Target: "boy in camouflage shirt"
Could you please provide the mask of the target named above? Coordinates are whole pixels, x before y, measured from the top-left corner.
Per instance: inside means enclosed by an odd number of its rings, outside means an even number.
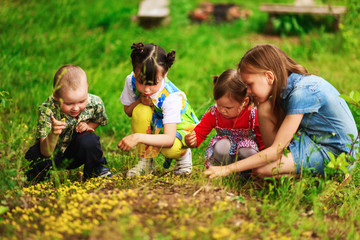
[[[107,124],[107,118],[104,105],[101,99],[97,96],[88,93],[88,81],[85,73],[80,67],[73,65],[63,65],[56,73],[54,79],[54,92],[39,108],[39,117],[37,131],[37,143],[27,151],[25,158],[30,161],[30,167],[26,174],[29,181],[43,181],[52,165],[52,157],[56,167],[69,169],[73,169],[79,167],[84,164],[84,174],[85,178],[96,177],[111,177],[110,169],[104,166],[107,162],[103,154],[98,136],[93,133],[99,125],[103,126]]]

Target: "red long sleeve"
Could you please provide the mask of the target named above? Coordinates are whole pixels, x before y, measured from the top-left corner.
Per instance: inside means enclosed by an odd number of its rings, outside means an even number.
[[[197,147],[205,140],[208,135],[212,130],[212,129],[216,127],[216,118],[218,119],[218,126],[222,128],[240,129],[244,128],[248,128],[249,126],[250,109],[246,109],[244,108],[237,118],[228,119],[224,117],[217,111],[215,111],[216,116],[210,113],[212,112],[210,111],[203,116],[199,124],[195,128],[194,130],[196,134],[197,142]],[[255,109],[255,128],[254,128],[258,145],[260,150],[264,148],[263,142],[260,134],[258,121],[257,116],[257,112]]]

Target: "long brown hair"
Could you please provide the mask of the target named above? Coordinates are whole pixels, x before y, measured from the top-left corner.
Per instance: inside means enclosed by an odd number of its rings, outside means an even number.
[[[281,106],[281,100],[280,95],[282,90],[287,87],[288,78],[291,73],[295,73],[308,75],[309,74],[305,67],[297,63],[292,59],[284,52],[280,49],[274,45],[270,44],[262,44],[254,47],[245,53],[238,65],[238,70],[243,73],[247,73],[251,74],[256,73],[264,73],[268,71],[272,72],[274,76],[273,86],[270,100],[272,104],[272,109],[274,114],[281,117],[285,115],[284,110]],[[282,122],[278,121],[277,130]]]

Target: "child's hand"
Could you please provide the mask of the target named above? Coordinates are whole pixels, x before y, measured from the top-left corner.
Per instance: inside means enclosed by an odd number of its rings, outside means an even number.
[[[52,125],[52,129],[51,130],[54,135],[60,135],[62,131],[66,126],[66,123],[64,121],[60,121],[55,119],[54,116],[51,116]]]
[[[89,131],[94,132],[95,130],[89,126],[86,122],[81,122],[76,126],[75,130],[77,133],[81,133],[85,131]]]
[[[196,135],[195,131],[192,131],[192,132],[186,135],[185,138],[185,142],[188,147],[193,148],[197,147],[197,142]]]
[[[210,179],[218,177],[221,177],[228,176],[231,172],[228,166],[210,166],[206,171],[205,169],[204,174],[210,178]]]
[[[150,97],[149,96],[145,96],[142,94],[140,94],[140,99],[142,104],[149,106],[153,106],[153,103]]]
[[[132,134],[125,137],[119,142],[117,146],[122,150],[126,151],[130,151],[130,149],[138,144],[138,138],[136,134]]]

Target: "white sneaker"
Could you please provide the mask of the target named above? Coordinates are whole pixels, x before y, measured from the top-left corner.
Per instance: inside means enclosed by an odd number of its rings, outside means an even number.
[[[153,159],[151,158],[139,158],[137,165],[129,170],[127,173],[127,177],[141,176],[142,175],[149,174],[152,172],[153,168]]]
[[[180,158],[176,160],[175,169],[174,173],[177,175],[184,174],[190,174],[192,170],[192,155],[191,150],[189,147],[186,151],[185,155]]]

